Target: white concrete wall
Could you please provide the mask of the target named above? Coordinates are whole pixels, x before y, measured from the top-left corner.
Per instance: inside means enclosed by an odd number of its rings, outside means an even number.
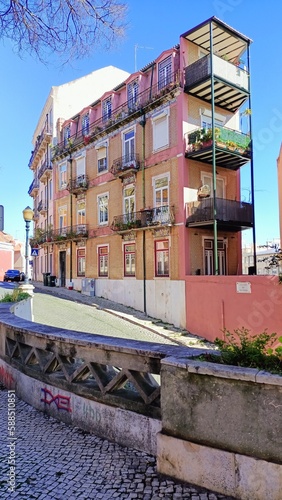
[[[146,311],[149,316],[160,319],[165,322],[184,328],[186,327],[185,286],[185,281],[159,280],[146,281]],[[95,295],[114,301],[133,308],[137,310],[144,311],[144,296],[143,281],[139,280],[113,280],[95,279]]]

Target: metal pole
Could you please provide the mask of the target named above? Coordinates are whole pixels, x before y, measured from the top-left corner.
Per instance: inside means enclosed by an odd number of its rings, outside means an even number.
[[[72,164],[73,161],[72,156],[70,151],[70,159],[69,157],[70,165],[70,186],[71,190],[70,195],[70,233],[72,234],[73,221],[72,208]],[[72,286],[72,242],[72,238],[70,241],[70,286]]]
[[[25,278],[24,283],[27,284],[29,283],[28,270],[28,260],[29,254],[28,256],[29,240],[29,235],[30,221],[26,220],[25,223],[26,234],[25,251]]]
[[[211,96],[212,118],[212,139],[213,143],[212,148],[212,168],[213,194],[213,217],[214,239],[214,270],[213,274],[218,276],[218,259],[217,230],[217,220],[216,185],[216,165],[215,142],[215,112],[214,89],[213,61],[213,40],[212,21],[210,24],[210,60],[211,82]]]

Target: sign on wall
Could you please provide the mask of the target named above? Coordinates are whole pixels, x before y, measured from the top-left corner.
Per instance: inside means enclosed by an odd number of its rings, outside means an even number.
[[[0,205],[0,231],[3,231],[4,229],[4,209],[3,205]]]

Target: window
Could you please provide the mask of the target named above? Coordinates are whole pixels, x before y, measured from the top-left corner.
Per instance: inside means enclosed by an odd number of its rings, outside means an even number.
[[[162,113],[152,118],[153,130],[153,150],[155,151],[168,146],[169,144],[169,129],[168,116],[168,112],[164,113]]]
[[[84,136],[89,134],[89,113],[88,113],[84,115],[83,114],[82,121],[82,135]]]
[[[162,241],[156,241],[155,244],[155,273],[156,277],[165,277],[169,276],[169,242],[168,240],[164,240]]]
[[[78,182],[82,182],[85,181],[85,156],[76,159],[76,177]]]
[[[216,176],[216,197],[219,198],[225,198],[225,181],[223,177]],[[204,185],[208,185],[210,188],[210,196],[213,197],[213,182],[212,175],[210,174],[202,173],[201,176],[202,184]]]
[[[71,132],[70,125],[66,126],[68,127],[65,127],[63,132],[64,138],[64,143],[65,147],[67,145],[70,138]]]
[[[59,189],[65,189],[67,185],[67,163],[65,162],[59,166]]]
[[[124,159],[124,163],[129,163],[133,161],[135,161],[135,134],[134,130],[130,130],[130,131],[125,132],[123,136],[123,143]]]
[[[85,199],[84,199],[77,201],[77,233],[85,233],[86,231],[86,206]]]
[[[135,276],[135,243],[131,243],[129,244],[125,244],[124,247],[124,276]]]
[[[98,196],[98,224],[100,225],[104,225],[108,223],[108,196],[109,195],[106,194]]]
[[[108,277],[108,246],[104,246],[102,247],[98,247],[98,275],[101,277]]]
[[[59,234],[64,234],[65,231],[63,230],[66,228],[67,222],[67,211],[66,207],[60,207],[58,213],[59,211]]]
[[[110,119],[111,117],[112,110],[111,107],[111,98],[107,98],[109,99],[104,100],[102,106],[102,117],[104,122]]]
[[[101,173],[108,170],[107,159],[107,148],[105,145],[104,147],[100,147],[97,151],[98,169],[98,173]]]
[[[205,112],[201,114],[201,128],[210,129],[212,126],[212,118],[211,111],[209,110],[205,110]],[[215,123],[215,127],[219,127],[223,126],[225,122],[225,118],[217,113],[216,112],[214,121]]]
[[[79,248],[77,251],[77,276],[85,276],[85,260],[86,262],[85,255],[85,248]]]
[[[170,83],[172,82],[172,57],[170,56],[167,58],[159,63],[158,69],[159,75],[158,74],[159,89],[161,89],[165,87]]]
[[[214,275],[214,239],[204,239],[204,261],[205,275]],[[218,265],[218,275],[226,275],[226,243],[222,240],[218,240],[217,243]]]
[[[129,110],[137,109],[136,108],[136,107],[138,96],[139,86],[137,81],[135,81],[128,84],[127,89],[128,106]]]
[[[127,186],[124,190],[124,214],[131,214],[134,212],[135,208],[135,188],[132,186]]]

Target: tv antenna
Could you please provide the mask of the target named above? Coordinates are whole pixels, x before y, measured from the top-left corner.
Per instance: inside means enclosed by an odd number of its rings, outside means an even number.
[[[134,49],[134,54],[135,68],[135,72],[137,72],[137,51],[138,49],[142,49],[153,50],[153,48],[152,47],[142,46],[141,46],[137,44],[135,44]]]

